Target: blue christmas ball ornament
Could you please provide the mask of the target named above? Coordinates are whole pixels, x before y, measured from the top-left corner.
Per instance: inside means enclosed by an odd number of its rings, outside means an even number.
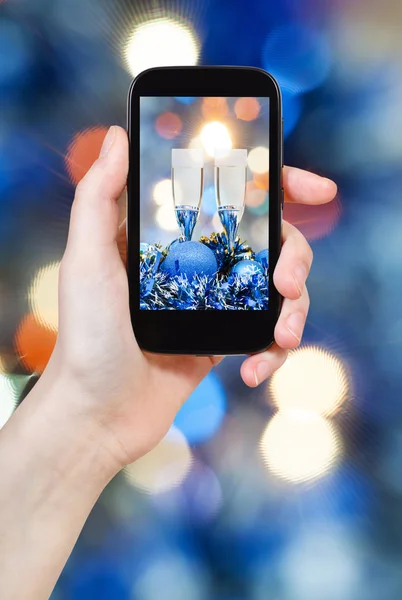
[[[260,262],[253,260],[243,259],[234,265],[231,271],[232,274],[236,274],[242,279],[248,279],[256,275],[260,274],[264,274],[264,269]]]
[[[217,261],[214,252],[205,245],[199,242],[193,241],[186,241],[173,246],[160,267],[161,271],[166,273],[171,276],[181,275],[186,276],[188,280],[192,279],[194,275],[200,276],[205,275],[211,278],[217,271]]]
[[[259,262],[265,269],[268,268],[269,263],[268,250],[269,249],[264,249],[257,253],[255,257],[255,260]]]

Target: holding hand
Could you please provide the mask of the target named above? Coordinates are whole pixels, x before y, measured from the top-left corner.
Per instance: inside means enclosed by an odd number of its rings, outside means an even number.
[[[124,190],[128,168],[128,143],[125,130],[113,126],[105,139],[100,156],[78,186],[72,209],[68,242],[60,270],[59,301],[59,332],[55,351],[42,378],[63,378],[74,383],[76,393],[71,397],[69,410],[99,423],[105,436],[105,443],[120,467],[132,461],[149,451],[166,434],[179,408],[209,371],[221,359],[210,357],[152,355],[142,352],[135,340],[130,320],[128,282],[124,263],[125,249],[125,224],[119,231],[117,199]],[[296,347],[300,342],[309,306],[309,298],[305,283],[312,263],[312,251],[302,234],[289,223],[283,222],[283,247],[274,275],[275,286],[284,297],[283,307],[275,331],[275,344],[267,351],[246,358],[241,368],[241,376],[248,386],[257,386],[283,364],[288,350]],[[312,204],[330,202],[336,194],[336,185],[331,181],[302,170],[284,167],[285,201]]]

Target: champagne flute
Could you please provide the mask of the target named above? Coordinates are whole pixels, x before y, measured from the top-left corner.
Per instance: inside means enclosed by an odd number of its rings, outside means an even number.
[[[181,232],[181,239],[187,241],[191,240],[194,228],[198,219],[199,215],[203,192],[204,172],[204,154],[202,149],[172,149],[172,187],[176,219]]]
[[[247,149],[233,149],[229,151],[216,151],[215,156],[215,191],[219,216],[228,240],[228,246],[229,252],[233,250],[239,224],[244,213],[247,177]]]

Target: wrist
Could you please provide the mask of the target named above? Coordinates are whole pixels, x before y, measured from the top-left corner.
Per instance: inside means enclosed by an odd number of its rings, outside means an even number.
[[[95,494],[99,494],[102,490],[121,468],[121,464],[111,451],[106,429],[87,410],[87,404],[83,393],[73,380],[60,373],[53,373],[49,368],[42,376],[13,416],[8,425],[11,434],[24,441],[24,447],[32,448],[40,461],[49,465],[57,476],[90,487]]]

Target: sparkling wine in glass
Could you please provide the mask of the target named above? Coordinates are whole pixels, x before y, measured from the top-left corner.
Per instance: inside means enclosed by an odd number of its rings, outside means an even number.
[[[219,216],[227,236],[229,252],[233,250],[239,224],[244,213],[247,175],[247,149],[234,149],[229,151],[215,152],[215,190]]]
[[[172,149],[172,187],[176,219],[181,232],[181,239],[187,241],[191,240],[194,228],[198,219],[203,192],[204,170],[204,154],[202,149]]]

